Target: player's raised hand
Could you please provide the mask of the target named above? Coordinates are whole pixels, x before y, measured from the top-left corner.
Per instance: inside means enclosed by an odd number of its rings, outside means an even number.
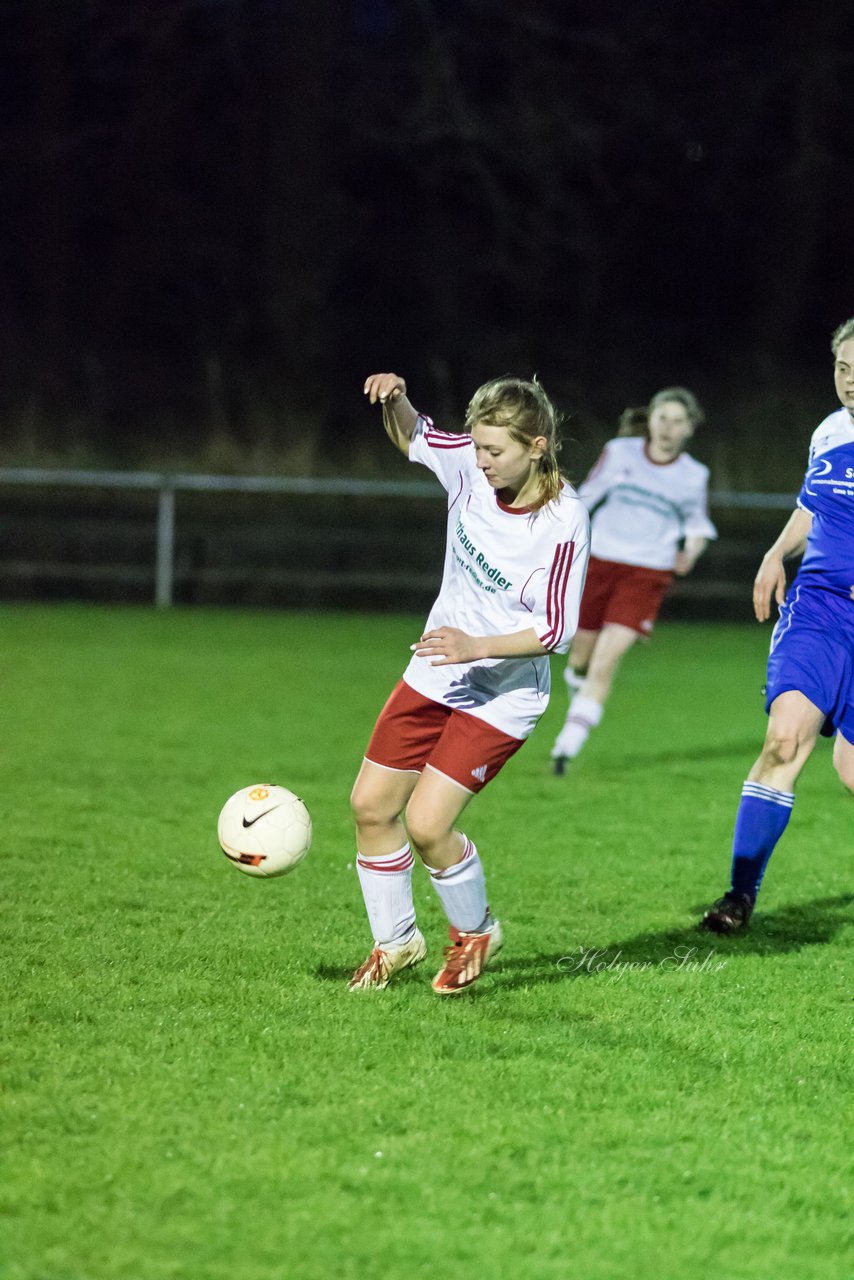
[[[772,595],[779,607],[784,604],[786,592],[786,576],[782,556],[769,553],[764,558],[755,579],[753,589],[753,605],[756,618],[760,623],[769,619]]]
[[[390,399],[395,400],[406,393],[406,384],[403,378],[394,373],[378,373],[369,376],[366,380],[363,389],[371,404],[379,403],[384,404]]]

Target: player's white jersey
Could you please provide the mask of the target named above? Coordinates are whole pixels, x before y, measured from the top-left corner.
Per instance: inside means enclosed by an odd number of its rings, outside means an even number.
[[[573,488],[565,486],[559,499],[534,513],[504,505],[476,465],[472,436],[437,431],[428,417],[419,419],[409,446],[409,458],[432,469],[448,492],[449,500],[445,562],[441,589],[425,624],[425,631],[448,625],[475,636],[504,635],[534,629],[542,644],[551,652],[566,653],[576,627],[589,550],[589,517]],[[548,704],[550,681],[548,656],[494,659],[432,667],[429,658],[413,657],[403,676],[406,683],[426,697],[472,714],[518,740],[528,737]]]
[[[681,453],[671,462],[659,465],[649,458],[646,438],[619,437],[607,442],[597,463],[579,489],[579,495],[593,513],[591,550],[593,555],[602,559],[659,570],[673,570],[680,540],[687,535],[713,539],[718,536],[707,512],[709,470],[687,453]]]

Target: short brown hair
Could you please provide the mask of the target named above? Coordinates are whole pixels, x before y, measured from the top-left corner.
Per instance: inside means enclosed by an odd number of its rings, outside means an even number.
[[[693,427],[700,426],[705,420],[705,414],[699,402],[693,393],[685,387],[679,386],[671,386],[658,391],[651,399],[648,408],[648,414],[665,402],[675,402],[681,404],[686,411],[688,417]]]
[[[639,436],[648,434],[649,420],[653,411],[662,404],[669,402],[680,403],[685,409],[691,425],[695,428],[705,421],[704,411],[693,393],[685,387],[673,386],[657,391],[647,406],[624,409],[619,418],[618,436]]]

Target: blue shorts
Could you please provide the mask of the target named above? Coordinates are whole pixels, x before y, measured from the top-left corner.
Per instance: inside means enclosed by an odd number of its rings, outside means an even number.
[[[826,719],[821,731],[827,737],[840,730],[848,742],[854,743],[854,603],[832,593],[800,585],[796,579],[783,606],[773,633],[767,671],[766,713],[774,700],[784,692],[795,690],[802,693],[825,714]]]

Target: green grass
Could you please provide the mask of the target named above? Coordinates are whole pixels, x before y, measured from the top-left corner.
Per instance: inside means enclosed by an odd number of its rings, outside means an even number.
[[[440,1001],[428,984],[445,935],[439,906],[418,870],[414,892],[431,960],[383,994],[348,995],[344,980],[370,946],[355,874],[347,797],[368,733],[422,620],[394,617],[20,607],[0,613],[2,712],[3,1019],[0,1196],[0,1276],[5,1280],[342,1280],[473,1274],[484,1280],[825,1280],[845,1277],[851,1161],[843,1120],[849,1099],[851,805],[822,742],[802,779],[792,824],[772,863],[753,930],[745,939],[710,940],[694,929],[699,910],[725,887],[734,806],[764,730],[761,697],[767,629],[662,625],[652,644],[629,655],[604,721],[569,777],[550,777],[547,754],[563,710],[562,681],[543,726],[466,816],[508,939],[501,960],[464,999]],[[292,876],[264,883],[241,875],[218,852],[213,831],[220,803],[238,787],[257,780],[281,781],[305,797],[315,821],[315,849]],[[696,948],[694,971],[672,961],[679,948]]]

